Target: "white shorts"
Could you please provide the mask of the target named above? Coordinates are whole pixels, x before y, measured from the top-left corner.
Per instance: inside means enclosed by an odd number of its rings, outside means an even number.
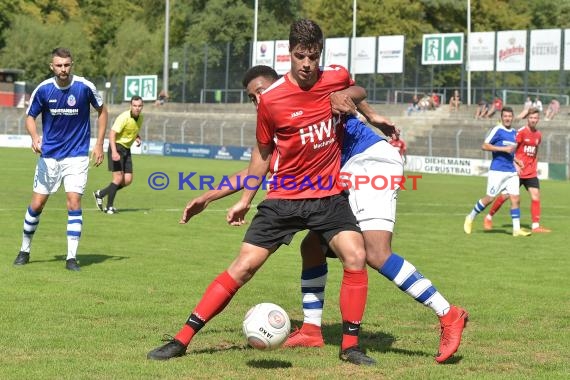
[[[59,160],[52,158],[39,158],[36,167],[33,186],[33,192],[46,195],[56,193],[59,188],[62,181],[66,192],[73,192],[83,194],[86,186],[89,161],[87,156],[70,157]]]
[[[398,150],[385,141],[380,141],[369,148],[365,151],[350,158],[348,162],[341,168],[341,178],[349,178],[350,187],[349,191],[349,203],[362,231],[379,230],[393,232],[396,216],[396,206],[398,193],[403,176],[403,160]],[[343,173],[350,173],[350,177],[342,174]]]
[[[490,170],[488,173],[487,188],[486,195],[494,197],[504,191],[511,195],[519,195],[519,186],[520,188],[519,178],[516,172],[506,172]]]

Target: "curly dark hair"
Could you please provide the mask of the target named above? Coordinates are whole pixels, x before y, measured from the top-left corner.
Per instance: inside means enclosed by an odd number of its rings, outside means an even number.
[[[262,65],[254,66],[247,70],[243,77],[242,82],[243,88],[247,88],[248,84],[255,78],[260,77],[264,77],[274,82],[279,78],[279,76],[276,71],[272,68],[268,66]]]

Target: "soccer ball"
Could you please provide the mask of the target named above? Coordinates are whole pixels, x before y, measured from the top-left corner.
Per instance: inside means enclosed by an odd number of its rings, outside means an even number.
[[[290,332],[290,320],[284,309],[277,305],[272,303],[260,303],[251,308],[246,314],[243,323],[243,331],[249,345],[260,350],[272,350],[281,346],[287,338]]]

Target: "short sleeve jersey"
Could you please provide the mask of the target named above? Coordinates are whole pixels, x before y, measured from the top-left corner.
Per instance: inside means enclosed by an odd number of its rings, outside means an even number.
[[[519,129],[517,133],[516,140],[518,144],[517,149],[515,154],[516,158],[522,161],[524,166],[520,174],[520,178],[533,178],[538,176],[537,166],[538,158],[537,160],[538,148],[541,142],[542,136],[540,131],[536,130],[532,131],[528,126],[526,126]]]
[[[516,130],[507,128],[500,124],[492,129],[484,141],[487,143],[499,147],[512,146],[516,145]],[[511,153],[492,151],[492,160],[490,170],[506,172],[515,172],[516,170],[514,166],[514,152]]]
[[[347,70],[340,66],[331,66],[320,69],[318,80],[310,90],[304,90],[289,81],[288,74],[279,79],[262,94],[258,108],[256,136],[258,143],[266,145],[274,144],[270,167],[271,177],[267,198],[297,199],[325,197],[340,193],[340,187],[335,184],[340,168],[340,151],[344,126],[341,118],[333,116],[330,104],[330,94],[348,87],[353,83]]]
[[[112,126],[112,130],[116,132],[116,137],[115,142],[127,148],[130,148],[136,139],[138,135],[144,119],[141,113],[136,120],[131,116],[131,112],[129,109],[128,111],[122,112],[116,119]]]
[[[42,157],[59,159],[70,157],[87,156],[89,151],[90,133],[90,105],[98,109],[103,106],[103,101],[95,87],[91,82],[82,77],[74,75],[69,86],[62,88],[57,85],[55,78],[51,78],[44,81],[33,91],[27,111],[27,115],[36,118],[41,112],[42,118]]]

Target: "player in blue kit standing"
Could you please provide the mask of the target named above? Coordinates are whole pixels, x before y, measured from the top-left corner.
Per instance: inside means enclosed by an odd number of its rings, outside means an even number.
[[[66,269],[74,271],[80,270],[76,257],[82,230],[82,217],[81,198],[86,186],[89,162],[90,126],[90,107],[92,106],[98,111],[98,122],[97,137],[92,156],[95,166],[99,166],[104,161],[103,144],[108,117],[108,113],[101,97],[92,83],[84,78],[71,74],[73,62],[70,50],[60,47],[52,50],[50,68],[55,76],[40,83],[31,96],[26,119],[26,128],[31,137],[33,151],[40,154],[35,171],[32,197],[24,218],[22,245],[13,265],[21,266],[29,262],[32,239],[38,227],[41,215],[50,195],[56,193],[62,181],[66,192],[68,214],[67,223],[67,246]],[[38,132],[35,119],[42,114],[42,137]]]
[[[492,152],[492,159],[488,175],[486,195],[477,201],[472,210],[465,218],[464,225],[464,231],[467,235],[472,233],[472,226],[474,218],[488,206],[502,191],[506,191],[509,196],[511,203],[511,215],[513,227],[513,236],[528,236],[532,233],[525,230],[520,227],[520,214],[519,177],[515,165],[516,160],[515,155],[515,151],[517,146],[516,137],[516,130],[512,129],[512,124],[514,116],[512,108],[508,107],[503,107],[501,111],[501,123],[494,127],[487,136],[482,146],[483,150]]]

